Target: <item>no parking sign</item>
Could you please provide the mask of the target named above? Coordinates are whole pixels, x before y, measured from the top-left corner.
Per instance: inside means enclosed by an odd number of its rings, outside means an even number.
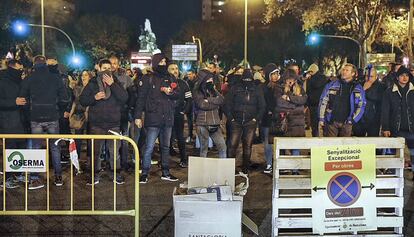
[[[312,210],[313,228],[313,233],[318,234],[359,231],[376,229],[376,208],[375,201],[376,197],[375,180],[376,175],[375,150],[375,145],[348,145],[344,146],[314,147],[311,151],[311,168],[312,198],[313,206]]]

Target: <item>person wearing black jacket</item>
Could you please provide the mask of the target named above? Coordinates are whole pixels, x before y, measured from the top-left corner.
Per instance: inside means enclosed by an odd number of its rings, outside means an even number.
[[[159,136],[162,164],[161,163],[162,172],[161,180],[178,181],[178,179],[171,174],[169,168],[170,157],[169,152],[170,141],[172,130],[174,123],[174,111],[175,105],[174,100],[179,99],[179,88],[175,79],[168,74],[167,67],[168,58],[163,54],[159,53],[152,56],[152,68],[154,72],[143,76],[142,82],[139,83],[138,97],[135,108],[135,123],[139,129],[144,125],[147,135],[143,161],[142,173],[140,177],[140,183],[147,183],[149,173],[151,166],[151,158],[156,140]],[[145,111],[145,120],[143,125],[142,119]]]
[[[262,90],[254,82],[252,73],[250,69],[245,69],[242,74],[241,81],[230,88],[230,90],[225,99],[225,110],[227,118],[231,124],[230,146],[228,156],[232,158],[236,158],[236,152],[239,145],[240,139],[242,139],[243,147],[243,164],[242,171],[247,174],[250,166],[250,161],[252,149],[252,143],[257,123],[262,117],[265,110],[265,101]]]
[[[263,133],[263,139],[265,155],[266,165],[264,172],[268,174],[272,173],[273,153],[272,145],[270,141],[275,134],[270,134],[270,128],[272,124],[272,121],[277,121],[276,116],[279,116],[275,112],[277,102],[277,98],[276,94],[283,94],[283,88],[280,82],[280,69],[274,63],[270,63],[265,66],[263,70],[265,75],[265,84],[261,85],[265,100],[266,104],[266,108],[261,122],[261,129]]]
[[[43,56],[36,56],[34,59],[34,70],[30,76],[23,81],[20,93],[20,98],[25,98],[30,104],[30,118],[31,130],[33,134],[41,134],[45,133],[52,134],[59,134],[59,127],[60,109],[68,109],[65,112],[69,113],[70,98],[60,77],[56,74],[50,72],[46,64],[46,58]],[[50,146],[55,176],[55,180],[54,182],[56,186],[62,186],[63,184],[62,176],[61,157],[60,149],[55,143],[55,139],[50,139]],[[36,189],[44,187],[37,174],[32,174],[28,189]],[[33,139],[33,149],[40,149],[42,141],[38,139]]]
[[[318,107],[320,98],[325,86],[328,82],[328,79],[319,71],[319,67],[315,64],[312,64],[307,71],[307,77],[305,77],[306,83],[305,82],[306,88],[305,90],[308,97],[307,104],[310,114],[311,123],[310,123],[312,131],[312,137],[319,137],[319,132],[318,125],[319,127]]]
[[[411,82],[413,78],[408,69],[401,66],[396,75],[397,79],[392,86],[385,91],[382,104],[381,119],[381,123],[384,137],[404,137],[407,145],[410,151],[412,172],[414,173],[414,84]]]
[[[0,76],[0,134],[24,134],[25,131],[23,123],[22,112],[23,106],[27,103],[25,98],[18,98],[22,82],[21,76],[23,71],[23,66],[19,61],[11,60],[7,64],[7,69]],[[25,148],[25,141],[21,139],[7,139],[6,145],[6,149],[21,149]],[[6,173],[6,181],[1,184],[7,186],[5,187],[10,189],[19,187],[10,173]]]
[[[100,135],[110,134],[109,130],[119,133],[120,131],[121,111],[128,98],[128,94],[116,77],[111,73],[111,64],[109,60],[104,59],[99,62],[99,71],[96,77],[91,80],[83,90],[80,96],[80,104],[85,107],[89,106],[88,120],[90,125],[90,130],[91,134],[102,134]],[[110,155],[109,159],[110,167],[110,176],[112,179],[114,166],[114,161],[116,158],[116,167],[120,170],[120,162],[118,156],[114,158],[114,142],[107,140],[96,140],[94,146],[95,156],[93,157],[94,161],[94,171],[91,166],[91,172],[95,172],[94,179],[88,180],[88,185],[98,184],[100,180],[98,173],[101,169],[99,152],[102,145],[105,143]],[[117,169],[117,174],[114,181],[118,184],[122,184],[126,181]],[[117,141],[117,147],[119,147],[119,141]]]
[[[187,143],[190,143],[193,139],[194,115],[193,106],[190,106],[190,109],[187,114],[186,112],[188,127],[188,136],[186,140]],[[193,91],[194,88],[197,75],[196,74],[194,71],[189,71],[187,74],[187,75],[184,80],[188,85],[190,89],[190,91]]]
[[[217,90],[214,84],[214,74],[206,69],[199,70],[197,77],[197,81],[194,87],[193,93],[194,105],[194,114],[197,136],[200,143],[200,157],[207,157],[209,140],[209,136],[216,146],[218,151],[218,158],[227,158],[227,148],[224,139],[222,130],[220,125],[222,120],[220,119],[219,112],[219,108],[224,104],[224,97]]]
[[[383,96],[385,89],[385,84],[381,83],[378,79],[377,73],[374,67],[368,67],[367,73],[365,77],[365,81],[362,85],[365,92],[366,100],[367,101],[365,111],[360,121],[353,126],[353,136],[364,137],[366,136],[371,137],[377,137],[380,135],[381,117],[381,105]]]
[[[188,114],[192,106],[192,94],[188,85],[185,81],[179,78],[179,70],[177,64],[172,63],[168,67],[168,72],[174,77],[178,84],[178,88],[180,88],[179,93],[179,97],[176,101],[176,105],[174,113],[174,124],[170,141],[170,154],[174,155],[175,151],[173,147],[173,138],[177,139],[178,146],[180,154],[180,161],[179,166],[183,168],[187,167],[187,157],[185,144],[184,131],[184,114]]]

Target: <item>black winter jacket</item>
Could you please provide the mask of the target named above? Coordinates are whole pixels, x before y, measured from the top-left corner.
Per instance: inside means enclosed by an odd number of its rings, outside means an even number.
[[[242,83],[238,83],[231,87],[229,92],[226,96],[225,101],[225,110],[227,118],[230,122],[234,119],[237,123],[243,124],[250,121],[254,119],[257,121],[261,120],[266,108],[266,104],[262,89],[256,84],[252,83],[248,86]]]
[[[307,82],[307,89],[306,93],[308,97],[307,105],[311,107],[318,107],[320,98],[325,86],[328,82],[327,78],[325,76],[318,72],[318,73],[312,76],[311,77]]]
[[[19,134],[24,133],[24,129],[22,117],[22,106],[16,105],[16,99],[19,95],[22,80],[14,76],[7,72],[6,72],[0,76],[0,133],[8,134],[12,133],[15,134]],[[7,70],[15,70],[10,68]]]
[[[138,97],[135,108],[135,119],[142,119],[143,112],[145,112],[145,116],[144,125],[146,127],[164,127],[162,126],[171,127],[174,125],[174,113],[175,105],[174,100],[177,100],[179,97],[179,87],[175,88],[172,94],[168,95],[161,91],[161,87],[168,87],[174,82],[176,83],[175,79],[168,75],[162,75],[156,72],[142,76],[142,81],[139,82]]]
[[[98,83],[96,78],[91,79],[87,86],[83,90],[80,96],[80,104],[85,107],[89,106],[88,119],[90,126],[94,126],[106,129],[118,127],[120,126],[121,116],[121,111],[128,99],[128,95],[126,91],[122,86],[114,75],[114,83],[110,87],[111,92],[111,96],[107,99],[96,100],[95,95],[99,92],[99,88]]]
[[[378,121],[374,124],[377,124],[381,119],[381,110],[382,102],[384,94],[386,87],[386,85],[376,80],[369,89],[365,90],[366,101],[366,105],[364,113],[362,118],[359,122],[365,123],[369,125],[373,122]]]
[[[401,95],[398,88],[396,84],[389,88],[385,91],[382,103],[382,111],[381,122],[383,131],[391,131],[391,136],[396,136],[400,130],[402,110],[402,96],[406,97],[407,103],[407,110],[409,130],[410,133],[414,133],[414,85],[412,82],[405,86],[409,86],[408,90],[406,95]]]
[[[36,68],[28,78],[23,81],[20,93],[20,97],[25,97],[30,104],[30,121],[41,122],[57,121],[60,116],[60,111],[70,112],[71,98],[66,89],[60,76],[60,75],[54,73],[50,73],[48,67],[45,66]]]

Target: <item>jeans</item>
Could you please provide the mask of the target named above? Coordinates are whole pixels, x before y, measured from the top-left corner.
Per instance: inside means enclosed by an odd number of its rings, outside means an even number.
[[[32,120],[31,124],[31,128],[32,134],[59,134],[59,121],[43,122],[33,122]],[[62,174],[61,159],[61,153],[59,145],[56,146],[54,143],[55,143],[56,139],[50,139],[49,142],[49,146],[51,151],[53,168],[54,168],[54,172],[56,176],[61,176]],[[33,149],[39,149],[41,148],[42,140],[36,139],[34,139],[32,143],[33,145]],[[39,174],[31,174],[36,177]]]
[[[100,155],[101,147],[106,143],[106,147],[109,152],[109,156],[110,170],[112,171],[114,168],[114,142],[110,140],[95,139],[94,142],[94,171],[96,175],[100,170],[101,168]],[[108,132],[108,130],[111,130],[115,132],[120,132],[120,131],[119,127],[110,128],[106,129],[101,127],[91,126],[91,130],[90,132],[91,134],[100,135],[113,135]],[[117,170],[121,169],[120,164],[119,156],[117,156],[116,159],[116,164]],[[116,147],[119,148],[120,144],[119,140],[116,140]],[[91,166],[92,165],[92,161],[90,161]],[[92,171],[92,166],[91,168],[91,173]]]
[[[236,153],[241,139],[242,140],[243,154],[242,153],[243,159],[243,169],[248,169],[250,166],[250,161],[252,150],[252,146],[253,138],[255,134],[256,126],[257,122],[253,120],[243,124],[233,121],[231,123],[231,128],[232,132],[230,140],[231,144],[229,151],[229,158],[236,158]]]
[[[213,133],[209,133],[207,126],[197,126],[197,134],[199,138],[200,144],[200,157],[207,157],[208,147],[209,138],[210,136],[218,150],[219,154],[219,158],[226,158],[227,156],[227,149],[225,141],[220,127]]]
[[[119,143],[121,143],[121,147],[118,147],[120,151],[119,156],[120,154],[121,160],[121,166],[124,170],[128,170],[129,167],[128,162],[128,155],[129,149],[128,142],[124,140],[123,140]],[[121,124],[120,131],[121,129],[121,134],[125,136],[129,136],[130,126],[130,122],[127,120],[123,120],[122,122],[121,120]]]
[[[75,134],[79,135],[88,134],[90,133],[90,129],[88,124],[87,123],[86,128],[78,129],[80,130],[75,130]],[[82,140],[80,139],[75,139],[76,146],[77,152],[77,153],[80,160],[81,154],[82,144]],[[87,157],[91,157],[91,140],[87,139],[86,141],[87,143]]]
[[[159,136],[159,142],[161,153],[161,163],[162,173],[164,176],[169,175],[169,165],[170,157],[169,152],[170,140],[172,131],[172,127],[168,127],[162,126],[164,127],[146,127],[146,142],[144,152],[143,161],[142,174],[148,176],[151,165],[151,159],[156,140]]]
[[[265,156],[266,164],[271,166],[273,161],[273,153],[272,144],[269,143],[269,132],[270,128],[268,127],[261,127],[262,132],[263,136],[263,140]]]
[[[176,138],[177,140],[181,160],[180,161],[185,163],[187,162],[185,142],[184,133],[184,115],[179,113],[180,114],[175,114],[174,119],[174,126],[172,130],[172,135],[170,141],[170,146],[172,150],[172,144],[173,138]]]
[[[188,131],[188,136],[192,138],[193,136],[193,122],[194,118],[192,110],[191,112],[185,115],[187,115],[188,130],[189,132]]]

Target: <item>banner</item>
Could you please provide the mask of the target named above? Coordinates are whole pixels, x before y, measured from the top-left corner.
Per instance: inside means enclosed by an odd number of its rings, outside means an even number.
[[[6,172],[46,172],[46,149],[21,149],[17,150],[11,149],[6,149]]]
[[[377,219],[376,210],[376,190],[375,186],[376,170],[376,164],[375,145],[347,145],[343,146],[336,146],[316,147],[311,149],[311,165],[312,203],[313,234],[318,234],[372,230],[376,230],[376,223]]]

